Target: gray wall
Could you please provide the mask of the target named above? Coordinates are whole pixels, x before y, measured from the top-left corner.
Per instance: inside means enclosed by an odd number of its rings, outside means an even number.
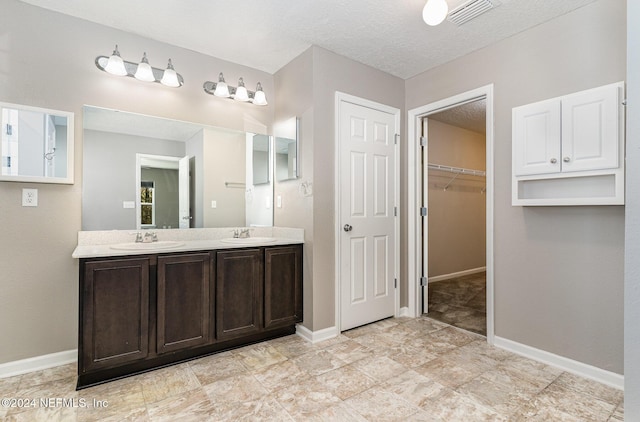
[[[627,55],[627,97],[628,101],[627,112],[627,164],[628,168],[626,181],[625,250],[625,299],[624,303],[625,315],[624,369],[625,373],[625,420],[633,421],[640,420],[640,232],[640,174],[637,170],[640,166],[640,26],[638,22],[640,18],[640,3],[636,0],[627,0],[627,32],[628,36]]]
[[[484,267],[486,263],[486,196],[482,190],[485,186],[486,179],[482,177],[459,175],[454,180],[455,174],[434,170],[428,172],[428,277],[434,277]],[[485,170],[485,135],[429,119],[428,124],[428,161],[432,163],[478,170]]]
[[[0,0],[0,25],[3,42],[0,48],[0,98],[6,102],[75,112],[75,185],[55,185],[0,182],[0,226],[2,230],[3,252],[0,258],[0,336],[3,340],[0,350],[0,363],[77,348],[78,264],[71,256],[77,242],[77,232],[81,229],[82,159],[82,106],[86,104],[246,131],[259,132],[270,130],[273,119],[273,106],[257,107],[216,98],[203,92],[202,82],[214,79],[221,70],[229,80],[237,80],[241,75],[248,84],[261,82],[269,101],[274,98],[273,76],[261,71],[35,7],[15,0]],[[137,60],[142,51],[159,60],[151,64],[163,68],[169,56],[185,80],[185,86],[176,89],[109,75],[97,69],[94,62],[96,56],[110,53],[117,42],[124,59]],[[21,203],[21,188],[38,188],[39,206],[35,208],[22,208]],[[43,63],[57,63],[64,57],[64,66],[43,66]]]
[[[82,230],[136,230],[136,208],[123,208],[123,201],[135,201],[138,193],[136,186],[136,153],[181,157],[185,155],[185,143],[98,131],[84,130],[83,153],[82,226]]]
[[[618,373],[623,373],[623,286],[624,206],[546,207],[511,207],[511,111],[513,107],[626,79],[626,44],[625,1],[600,0],[505,40],[407,80],[407,110],[488,84],[494,83],[495,180],[495,332],[498,336]]]

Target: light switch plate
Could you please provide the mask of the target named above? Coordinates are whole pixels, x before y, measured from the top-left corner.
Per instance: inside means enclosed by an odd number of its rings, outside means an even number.
[[[211,208],[217,208],[217,202],[216,200],[212,200],[211,203]]]
[[[22,190],[22,206],[25,207],[37,207],[38,205],[38,190],[36,189],[29,189],[25,188],[23,189]]]

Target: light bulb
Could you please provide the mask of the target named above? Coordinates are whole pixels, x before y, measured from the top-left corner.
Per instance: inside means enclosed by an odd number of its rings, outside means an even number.
[[[446,0],[427,0],[423,10],[423,19],[427,24],[431,26],[435,26],[443,22],[447,15],[448,11],[448,5]]]
[[[156,80],[154,74],[153,76],[153,71],[149,63],[145,52],[140,63],[138,64],[137,69],[134,75],[135,78],[139,80],[149,82],[153,82]]]
[[[254,95],[253,102],[254,105],[268,105],[265,94],[263,90],[260,82],[257,83],[256,91]]]
[[[163,85],[171,87],[177,87],[181,86],[177,73],[174,69],[171,59],[169,59],[167,67],[164,72],[161,81],[160,81]]]
[[[250,100],[242,77],[240,77],[238,82],[238,86],[235,93],[234,98],[236,100],[245,102]]]
[[[220,97],[229,97],[230,95],[228,87],[224,79],[224,78],[222,71],[219,75],[219,79],[214,91],[214,95]]]
[[[125,67],[124,62],[119,53],[117,45],[116,45],[114,50],[112,54],[109,58],[104,70],[109,73],[114,75],[123,76],[127,75],[127,71]]]

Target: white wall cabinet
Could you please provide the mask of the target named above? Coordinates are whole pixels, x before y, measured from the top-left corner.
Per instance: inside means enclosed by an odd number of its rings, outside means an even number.
[[[514,108],[512,115],[512,128],[513,178],[512,205],[624,205],[624,162],[623,107],[622,103],[624,83],[620,82],[556,98]]]

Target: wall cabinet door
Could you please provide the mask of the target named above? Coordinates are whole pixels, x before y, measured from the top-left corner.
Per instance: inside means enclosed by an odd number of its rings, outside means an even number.
[[[302,245],[272,248],[265,249],[265,328],[271,328],[283,326],[289,326],[302,321]]]
[[[149,268],[150,262],[148,258],[137,258],[133,259],[118,259],[88,262],[84,266],[81,296],[81,339],[80,346],[81,372],[112,367],[146,358],[149,353]]]
[[[263,278],[262,255],[261,249],[241,249],[237,250],[218,252],[216,266],[216,301],[218,305],[216,309],[216,336],[218,340],[226,340],[254,333],[261,332],[263,325],[262,315],[263,307]]]
[[[513,149],[514,171],[516,176],[556,173],[561,171],[561,104],[559,100],[555,99],[513,108]]]
[[[609,85],[570,95],[562,99],[562,172],[584,171],[617,168],[619,153],[618,87],[614,85]]]
[[[619,84],[611,84],[558,98],[513,108],[513,145],[514,175],[519,176],[613,169],[619,167],[620,136],[619,131]]]
[[[213,313],[210,291],[210,255],[205,253],[159,256],[157,262],[157,353],[164,353],[206,344],[211,341],[211,332]]]

